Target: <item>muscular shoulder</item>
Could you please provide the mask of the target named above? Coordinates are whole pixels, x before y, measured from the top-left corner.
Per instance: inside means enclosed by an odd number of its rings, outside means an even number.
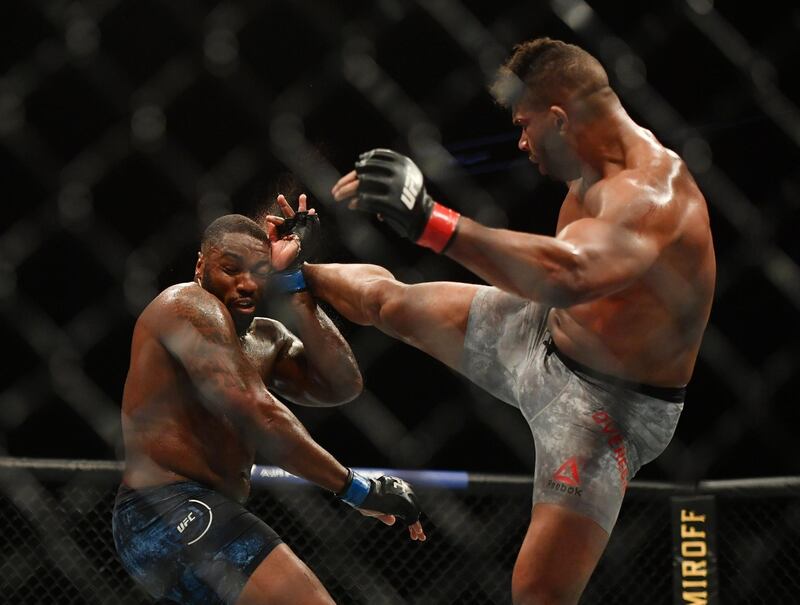
[[[145,308],[139,319],[139,323],[145,325],[150,329],[159,332],[167,331],[172,327],[184,321],[188,321],[198,326],[211,328],[226,325],[230,320],[224,305],[214,296],[195,283],[190,282],[170,286],[163,291]]]
[[[685,166],[679,157],[665,150],[645,166],[627,169],[601,181],[592,187],[587,193],[586,201],[594,207],[596,218],[602,219],[638,230],[654,229],[658,231],[667,232],[677,229],[691,203],[686,181],[691,179]]]

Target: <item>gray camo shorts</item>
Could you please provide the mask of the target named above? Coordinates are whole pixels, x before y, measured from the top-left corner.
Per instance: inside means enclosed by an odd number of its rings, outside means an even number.
[[[461,373],[497,398],[519,409],[531,428],[535,447],[534,503],[554,503],[588,516],[610,533],[616,521],[627,485],[641,466],[656,458],[670,442],[683,408],[684,389],[667,389],[637,385],[598,373],[567,358],[555,348],[547,328],[549,308],[491,287],[480,287],[471,305],[461,364]]]

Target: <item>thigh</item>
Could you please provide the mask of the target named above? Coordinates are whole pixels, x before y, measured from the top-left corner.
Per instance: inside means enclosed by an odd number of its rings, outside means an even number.
[[[501,400],[520,408],[527,419],[536,414],[536,410],[557,395],[560,376],[545,376],[546,368],[542,365],[547,349],[545,344],[547,307],[496,288],[483,286],[474,293],[462,346],[459,371],[479,386]]]
[[[434,282],[410,285],[384,279],[375,285],[380,291],[381,306],[375,327],[417,348],[455,369],[459,369],[471,305],[474,297],[480,286],[453,282]]]
[[[515,565],[512,580],[512,588],[517,602],[577,603],[607,544],[609,534],[593,520],[587,516],[556,504],[541,503],[534,505],[532,519]],[[531,597],[543,599],[538,601]]]
[[[240,594],[236,605],[333,605],[334,601],[315,575],[284,543],[273,549],[252,574]]]
[[[556,356],[552,355],[546,365],[553,374],[565,373],[571,377],[561,384],[558,394],[534,416],[529,418],[536,451],[533,498],[535,503],[556,504],[589,517],[609,533],[616,522],[631,472],[637,468],[637,453],[626,430],[611,417],[609,410],[621,406],[614,402],[614,395],[607,390],[588,383],[566,369]]]

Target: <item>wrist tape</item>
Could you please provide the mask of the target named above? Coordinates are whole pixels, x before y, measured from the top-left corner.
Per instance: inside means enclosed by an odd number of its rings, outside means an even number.
[[[348,470],[348,481],[342,493],[337,494],[341,500],[350,505],[356,507],[363,503],[370,491],[371,487],[371,483],[369,479],[349,469]]]
[[[294,293],[307,290],[307,286],[301,269],[297,269],[293,271],[277,273],[272,276],[272,286],[280,292],[289,293]]]
[[[428,247],[439,253],[443,252],[451,241],[456,230],[460,215],[461,214],[436,202],[434,202],[432,211],[421,236],[417,239],[416,244]]]

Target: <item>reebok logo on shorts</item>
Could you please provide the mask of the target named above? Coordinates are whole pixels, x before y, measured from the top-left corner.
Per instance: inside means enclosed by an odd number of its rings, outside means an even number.
[[[566,461],[557,469],[552,478],[557,481],[563,482],[570,486],[579,486],[580,482],[577,465],[576,457],[571,457]]]
[[[572,457],[568,459],[556,470],[551,479],[548,480],[547,487],[552,490],[566,493],[570,495],[576,495],[580,497],[582,493],[576,457]]]

